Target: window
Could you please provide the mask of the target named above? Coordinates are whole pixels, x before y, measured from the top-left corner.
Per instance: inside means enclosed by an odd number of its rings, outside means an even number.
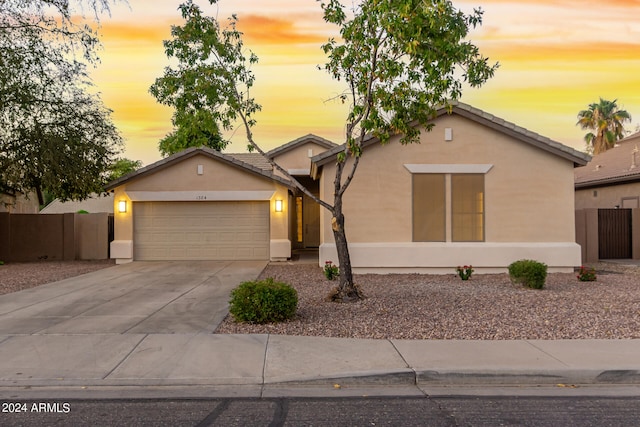
[[[484,241],[484,175],[474,174],[460,174],[451,176],[452,212],[452,241],[467,241],[471,242]]]
[[[446,207],[445,184],[445,174],[413,174],[413,241],[438,241],[442,242],[446,241]]]
[[[457,242],[475,242],[484,241],[484,174],[469,174],[413,173],[413,241],[434,242],[452,241]]]
[[[295,200],[296,202],[296,242],[302,243],[303,239],[303,196],[297,196]]]

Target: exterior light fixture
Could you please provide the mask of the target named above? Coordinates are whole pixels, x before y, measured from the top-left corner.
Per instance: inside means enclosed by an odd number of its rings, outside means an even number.
[[[118,212],[121,213],[126,213],[127,211],[127,202],[124,200],[120,200],[118,203]]]
[[[275,212],[282,212],[283,210],[283,201],[279,199],[275,201]]]

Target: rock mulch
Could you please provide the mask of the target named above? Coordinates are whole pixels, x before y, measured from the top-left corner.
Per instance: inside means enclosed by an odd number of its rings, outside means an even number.
[[[455,274],[445,275],[392,274],[386,275],[357,275],[356,280],[368,298],[355,303],[328,303],[325,298],[336,283],[325,280],[320,268],[314,265],[296,264],[270,264],[260,277],[271,277],[291,284],[298,292],[299,302],[296,317],[286,323],[259,325],[235,323],[229,315],[215,332],[220,333],[262,333],[350,338],[502,340],[525,339],[609,339],[640,338],[640,267],[601,263],[595,265],[599,278],[594,282],[579,282],[574,274],[549,273],[545,290],[535,290],[512,284],[507,274],[475,275],[468,281],[461,281]]]
[[[115,265],[115,260],[98,260],[94,261],[52,261],[30,262],[8,263],[0,266],[0,295],[14,292],[90,272]]]

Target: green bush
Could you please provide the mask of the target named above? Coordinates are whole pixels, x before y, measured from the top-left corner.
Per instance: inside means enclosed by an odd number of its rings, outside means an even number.
[[[275,282],[273,278],[268,278],[261,281],[255,281],[245,282],[240,285],[231,292],[230,306],[229,311],[236,322],[263,323],[270,323],[283,321],[292,318],[295,314],[298,301],[297,291],[288,284],[280,282]]]
[[[516,261],[509,265],[509,274],[512,282],[524,285],[525,286],[536,289],[544,289],[547,273],[547,265],[533,260],[525,260]]]

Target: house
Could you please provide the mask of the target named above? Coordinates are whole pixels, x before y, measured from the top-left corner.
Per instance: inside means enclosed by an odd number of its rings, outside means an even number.
[[[24,194],[19,192],[0,192],[0,212],[17,213],[38,213],[39,207],[38,199],[34,191],[28,194]]]
[[[191,148],[147,166],[113,181],[105,188],[114,192],[115,220],[115,239],[111,246],[111,256],[121,263],[133,260],[170,260],[191,259],[284,260],[291,257],[291,248],[318,247],[320,237],[319,206],[297,191],[291,182],[278,171],[274,171],[267,159],[258,153],[226,154],[206,148]],[[265,154],[274,159],[291,174],[311,185],[312,191],[319,192],[318,183],[309,179],[310,157],[336,145],[315,135],[306,135]]]
[[[55,199],[40,211],[41,214],[76,213],[80,211],[84,211],[90,213],[104,213],[113,214],[114,205],[113,198],[113,194],[92,194],[86,199],[78,201],[74,200],[71,200],[63,202],[59,199]]]
[[[345,226],[354,272],[418,272],[451,273],[456,265],[470,264],[479,272],[503,272],[510,263],[519,259],[533,259],[546,263],[551,271],[572,271],[580,262],[580,247],[576,244],[574,224],[573,168],[587,164],[589,156],[463,103],[453,104],[451,114],[444,108],[438,111],[433,131],[421,133],[420,143],[402,146],[398,136],[382,147],[374,137],[364,142],[363,159],[344,199]],[[331,193],[337,148],[312,158],[312,176],[319,178],[321,197]],[[332,233],[330,216],[322,209],[320,260],[337,260]]]
[[[640,131],[617,142],[613,148],[593,156],[592,160],[587,165],[575,169],[576,240],[582,245],[582,258],[584,262],[595,262],[601,259],[640,259]]]
[[[640,131],[617,142],[613,148],[594,156],[587,165],[575,169],[575,197],[576,209],[597,208],[640,208]]]
[[[383,147],[372,137],[364,142],[365,155],[344,199],[346,229],[354,272],[416,272],[451,273],[456,265],[471,264],[480,272],[504,271],[512,261],[528,257],[547,263],[552,271],[570,271],[580,263],[580,247],[575,242],[573,184],[573,167],[586,165],[589,156],[460,102],[438,112],[432,132],[422,132],[420,144],[402,146],[396,137]],[[106,188],[114,192],[116,238],[110,250],[119,263],[139,259],[287,259],[293,248],[319,246],[320,261],[338,261],[331,228],[331,215],[300,192],[262,157],[253,153],[238,155],[225,154],[204,148],[191,148],[120,178]],[[335,159],[342,147],[309,134],[266,154],[300,179],[331,204]]]

